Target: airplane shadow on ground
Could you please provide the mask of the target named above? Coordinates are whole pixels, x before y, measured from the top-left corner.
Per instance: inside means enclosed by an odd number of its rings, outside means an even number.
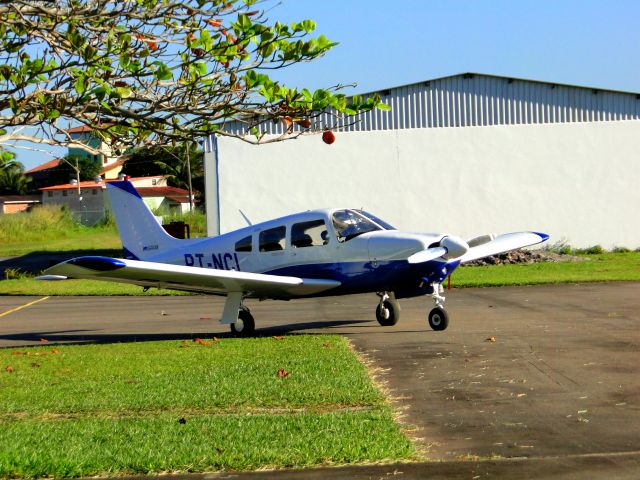
[[[33,342],[33,344],[26,344],[14,345],[0,348],[18,348],[32,346],[55,344],[97,344],[145,342],[167,340],[192,340],[196,338],[231,338],[232,334],[228,331],[200,332],[165,333],[100,333],[93,330],[65,330],[61,331],[44,331],[7,334],[0,334],[0,341],[17,342]],[[298,334],[310,330],[321,330],[328,329],[321,333],[333,334],[330,329],[339,327],[352,326],[359,329],[363,323],[372,323],[368,320],[335,320],[331,321],[320,321],[296,323],[263,328],[257,328],[254,337],[265,337],[277,335]],[[41,342],[43,338],[48,342]]]
[[[28,273],[38,274],[43,270],[56,264],[76,257],[90,255],[95,255],[115,257],[122,257],[122,249],[108,249],[106,250],[77,250],[61,252],[56,252],[36,251],[21,255],[0,259],[0,279],[5,279],[5,270],[10,269],[17,270]]]

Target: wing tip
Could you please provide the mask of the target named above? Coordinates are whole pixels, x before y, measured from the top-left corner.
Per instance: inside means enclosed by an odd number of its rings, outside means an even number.
[[[542,239],[537,243],[541,243],[547,241],[550,237],[548,234],[540,232],[530,232],[538,236]]]

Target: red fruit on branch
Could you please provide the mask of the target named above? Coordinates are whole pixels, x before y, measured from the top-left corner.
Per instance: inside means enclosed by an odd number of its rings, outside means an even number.
[[[329,145],[335,142],[335,136],[333,132],[329,130],[325,130],[322,135],[322,139],[325,143]]]

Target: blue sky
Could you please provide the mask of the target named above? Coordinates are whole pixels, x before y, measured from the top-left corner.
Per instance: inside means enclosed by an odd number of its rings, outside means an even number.
[[[345,83],[358,82],[358,91],[364,92],[468,71],[596,87],[640,92],[640,65],[637,54],[640,43],[640,1],[498,0],[477,1],[399,0],[392,1],[372,0],[287,0],[273,12],[273,18],[288,20],[311,18],[317,22],[318,31],[341,43],[323,59],[282,73],[283,80],[299,85],[324,86],[339,82]]]
[[[627,0],[535,0],[446,1],[442,0],[284,0],[269,13],[271,19],[286,22],[312,19],[317,22],[317,32],[341,43],[322,59],[276,72],[274,76],[290,86],[317,88],[341,84],[358,83],[353,93],[370,91],[468,71],[625,91],[640,92],[640,63],[637,56],[640,43],[640,2]],[[28,168],[51,159],[42,154],[19,151],[19,158]]]

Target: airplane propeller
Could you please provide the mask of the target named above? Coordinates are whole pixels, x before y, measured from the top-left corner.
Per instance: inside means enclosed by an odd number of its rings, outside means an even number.
[[[461,257],[469,250],[469,245],[462,238],[451,235],[443,238],[437,247],[431,247],[416,253],[408,257],[407,261],[411,264],[423,263],[432,260],[442,257],[449,260]]]

